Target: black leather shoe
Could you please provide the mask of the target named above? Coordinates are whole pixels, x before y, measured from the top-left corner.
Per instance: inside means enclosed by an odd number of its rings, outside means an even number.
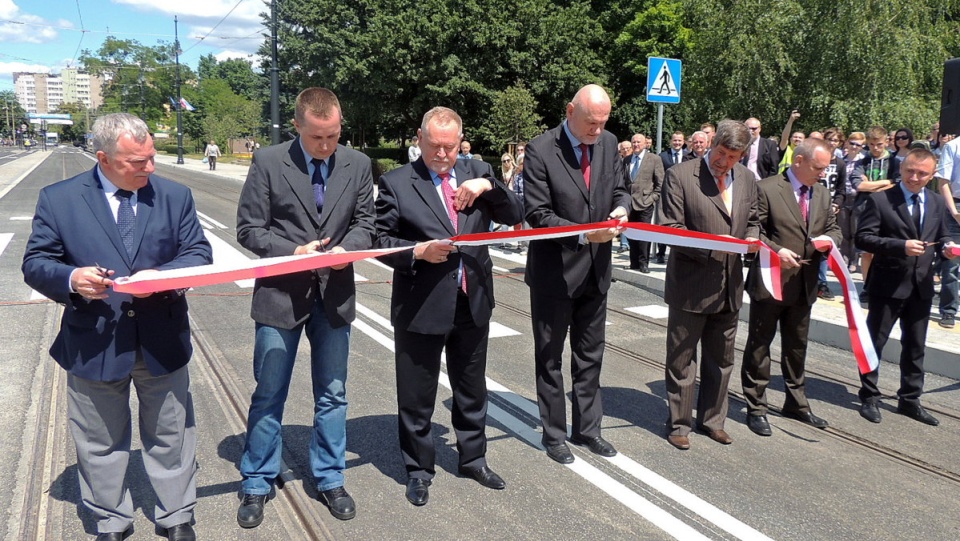
[[[188,523],[183,523],[167,529],[167,539],[170,541],[196,541],[196,535],[192,526]]]
[[[860,410],[860,415],[867,420],[873,423],[881,423],[881,414],[877,403],[873,402],[866,402],[861,405]]]
[[[751,431],[760,436],[768,437],[772,435],[772,431],[767,418],[766,414],[747,414],[747,426]]]
[[[580,436],[578,437],[572,437],[570,441],[575,444],[581,446],[586,446],[592,453],[605,457],[611,457],[616,455],[617,453],[616,449],[608,442],[599,436],[591,438]]]
[[[354,500],[348,493],[343,486],[319,492],[319,500],[328,507],[332,515],[339,520],[348,520],[356,517],[356,508]]]
[[[825,420],[809,412],[782,411],[782,415],[787,418],[793,419],[804,423],[819,429],[826,429],[830,424]]]
[[[902,403],[898,405],[897,412],[922,423],[932,426],[939,426],[939,421],[925,410],[920,404],[910,405]]]
[[[561,464],[570,464],[574,462],[574,456],[568,447],[564,442],[553,446],[545,446],[547,455],[552,459]]]
[[[269,496],[263,495],[248,494],[244,493],[242,500],[237,513],[237,521],[239,526],[243,528],[254,528],[260,525],[263,519],[264,513],[264,506]]]
[[[458,468],[461,474],[472,478],[485,487],[497,490],[505,489],[505,481],[491,469],[487,466],[472,468]]]
[[[659,264],[665,264],[665,257],[663,256],[658,255],[656,258],[656,263]]]
[[[648,265],[641,265],[639,271],[641,273],[647,274],[651,272],[650,271]]]
[[[428,502],[429,496],[429,492],[428,488],[431,484],[431,481],[417,478],[410,478],[407,483],[406,488],[406,497],[410,503],[416,506],[423,506]]]
[[[96,541],[122,541],[133,533],[132,527],[122,532],[113,532],[99,533],[96,538]]]

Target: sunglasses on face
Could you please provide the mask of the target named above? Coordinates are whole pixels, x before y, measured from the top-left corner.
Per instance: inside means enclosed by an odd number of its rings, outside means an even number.
[[[849,141],[847,144],[850,146],[857,148],[862,148],[864,144],[856,142],[852,141]]]
[[[897,140],[908,140],[909,138],[908,136],[904,135],[898,135],[894,138]]]

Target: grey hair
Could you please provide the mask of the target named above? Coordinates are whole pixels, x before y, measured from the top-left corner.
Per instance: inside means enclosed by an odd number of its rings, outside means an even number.
[[[743,122],[727,119],[719,123],[713,139],[713,147],[715,148],[720,145],[732,151],[739,152],[744,151],[750,144],[752,137],[749,131]]]
[[[424,113],[420,130],[425,134],[428,130],[428,126],[431,122],[435,122],[438,126],[448,126],[451,122],[455,123],[458,129],[458,136],[462,136],[462,119],[454,110],[444,107],[435,107]]]
[[[125,134],[129,134],[138,144],[142,144],[151,136],[147,124],[137,116],[127,113],[113,113],[99,117],[94,123],[91,130],[93,135],[92,143],[94,152],[102,151],[107,155],[112,157],[116,152],[118,139]]]
[[[813,139],[807,138],[796,147],[793,154],[794,158],[801,156],[805,159],[812,159],[816,151],[819,150],[826,152],[832,156],[832,150],[824,140],[820,139]]]

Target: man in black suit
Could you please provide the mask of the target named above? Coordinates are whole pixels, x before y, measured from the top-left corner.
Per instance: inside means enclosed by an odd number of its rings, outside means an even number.
[[[664,171],[675,165],[681,163],[686,157],[689,152],[683,148],[685,141],[685,136],[682,131],[677,130],[672,134],[669,149],[661,152],[660,157],[663,163]]]
[[[747,289],[751,298],[748,336],[742,362],[741,379],[748,410],[747,425],[755,434],[769,437],[772,433],[766,416],[767,406],[765,391],[770,381],[771,362],[770,347],[779,327],[781,338],[781,364],[786,396],[782,412],[785,417],[795,419],[818,428],[826,428],[829,423],[812,413],[805,392],[804,369],[811,309],[818,296],[818,269],[827,249],[820,251],[813,246],[812,238],[827,235],[839,246],[841,233],[832,210],[830,193],[820,181],[825,176],[832,157],[832,151],[823,140],[807,139],[796,148],[793,163],[785,173],[766,178],[757,183],[760,238],[779,254],[781,265],[782,300],[775,300],[761,281],[759,261],[755,260],[748,277]]]
[[[875,254],[866,285],[869,291],[867,326],[879,357],[895,322],[899,319],[901,331],[901,383],[898,393],[898,412],[928,425],[936,426],[940,422],[923,408],[920,402],[923,387],[925,342],[934,292],[933,275],[933,260],[937,253],[948,259],[954,258],[945,247],[954,246],[945,219],[949,219],[942,196],[924,187],[935,175],[937,160],[935,155],[924,149],[912,150],[901,164],[901,182],[893,188],[870,195],[860,216],[856,236],[856,248]],[[878,406],[881,396],[878,386],[879,369],[861,375],[862,386],[859,392],[861,403],[860,414],[870,422],[879,423],[882,417]]]
[[[428,502],[428,489],[435,474],[435,452],[430,420],[435,406],[442,351],[446,350],[446,362],[453,395],[452,419],[459,453],[459,471],[487,488],[504,489],[505,481],[487,466],[485,429],[487,401],[485,378],[489,322],[494,304],[492,263],[486,246],[456,247],[443,240],[455,235],[488,232],[492,222],[511,224],[523,221],[523,203],[517,195],[495,177],[491,166],[479,160],[457,160],[457,149],[462,137],[462,119],[452,109],[437,107],[425,113],[418,133],[422,150],[421,159],[381,176],[376,204],[376,223],[380,247],[414,247],[382,258],[394,268],[391,319],[395,334],[395,354],[400,448],[407,473],[406,497],[413,505],[422,506]]]
[[[647,138],[642,134],[634,134],[631,140],[633,152],[629,157],[624,159],[625,179],[631,194],[631,206],[628,217],[631,222],[652,223],[655,209],[660,197],[660,191],[664,176],[664,169],[660,158],[647,150]],[[649,242],[633,240],[629,240],[630,254],[630,269],[638,270],[642,273],[649,273]]]
[[[776,174],[779,161],[779,150],[776,144],[761,135],[762,125],[758,119],[751,117],[744,122],[750,132],[751,141],[741,161],[755,176],[757,180],[767,178]]]
[[[574,457],[566,444],[566,410],[561,364],[567,333],[569,327],[573,386],[573,443],[586,446],[600,456],[614,456],[617,450],[601,436],[602,409],[599,380],[605,340],[605,323],[607,292],[611,282],[611,241],[619,230],[615,227],[571,237],[530,241],[524,280],[530,287],[538,401],[543,429],[542,442],[549,457],[563,464],[573,463]],[[610,98],[598,85],[588,85],[580,89],[566,108],[566,121],[529,142],[524,173],[526,216],[532,227],[566,226],[616,219],[625,223],[630,202],[615,136],[603,129],[611,110]]]
[[[251,398],[245,447],[240,466],[243,497],[237,516],[239,526],[252,529],[262,522],[264,505],[280,472],[282,415],[301,335],[305,331],[309,340],[315,416],[310,446],[310,467],[321,500],[337,519],[348,520],[357,514],[354,501],[344,488],[346,437],[346,383],[351,323],[355,318],[355,290],[353,265],[347,265],[256,280],[250,313],[256,324],[253,365],[257,386]],[[257,150],[241,193],[237,214],[237,242],[261,257],[286,256],[328,250],[332,252],[368,249],[374,241],[373,190],[370,158],[340,144],[342,112],[336,96],[325,88],[307,88],[296,99],[294,124],[299,136],[292,141]]]

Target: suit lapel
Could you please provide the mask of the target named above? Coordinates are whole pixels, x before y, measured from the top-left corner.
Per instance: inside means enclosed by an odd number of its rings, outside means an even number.
[[[413,166],[414,173],[411,177],[411,182],[413,186],[425,203],[432,211],[437,219],[452,236],[456,234],[454,230],[444,203],[438,195],[436,187],[432,179],[429,171],[422,161],[417,161]],[[458,184],[462,182],[461,171],[455,163]]]
[[[916,230],[907,202],[902,190],[899,186],[888,189],[893,192],[891,195],[896,211],[905,224],[907,229],[908,229],[916,234],[919,239],[919,234]]]
[[[136,228],[134,242],[134,252],[133,259],[135,259],[141,245],[150,216],[155,204],[155,191],[152,183],[148,182],[146,186],[137,191]]]
[[[324,190],[324,207],[319,219],[319,225],[322,226],[326,223],[337,203],[344,193],[349,179],[345,172],[350,166],[350,162],[348,158],[343,155],[346,153],[336,152],[332,157],[333,161],[333,169],[329,171]]]
[[[934,198],[930,196],[932,192],[924,193],[924,211],[922,215],[922,232],[917,238],[923,240],[930,240],[934,241],[939,240],[935,236],[933,228],[937,226],[936,221],[929,219],[937,215],[937,209],[935,207]]]
[[[96,167],[85,184],[85,188],[82,194],[82,197],[90,209],[93,215],[105,232],[117,251],[126,262],[132,267],[131,262],[119,234],[116,222],[112,212],[107,203],[102,186],[97,176]]]
[[[300,145],[300,140],[298,136],[291,144],[285,165],[285,169],[282,173],[283,178],[287,182],[295,196],[307,212],[306,213],[315,227],[319,227],[319,219],[315,200],[306,162]]]
[[[793,190],[793,186],[785,172],[782,176],[782,181],[780,185],[780,193],[785,207],[789,209],[791,214],[804,232],[806,232],[808,225],[803,219],[795,193]],[[808,205],[809,210],[812,205]]]
[[[707,164],[706,160],[702,160],[700,169],[697,175],[702,193],[708,197],[716,206],[729,223],[731,221],[730,213],[727,210],[719,191],[718,186]],[[737,208],[732,202],[732,208]],[[737,199],[733,198],[734,202]]]
[[[582,172],[579,167],[571,142],[567,137],[562,124],[558,129],[558,137],[556,143],[556,151],[560,161],[564,166],[571,180],[579,190],[585,201],[589,201],[589,192],[584,181]],[[595,168],[591,166],[591,184],[595,176]]]

